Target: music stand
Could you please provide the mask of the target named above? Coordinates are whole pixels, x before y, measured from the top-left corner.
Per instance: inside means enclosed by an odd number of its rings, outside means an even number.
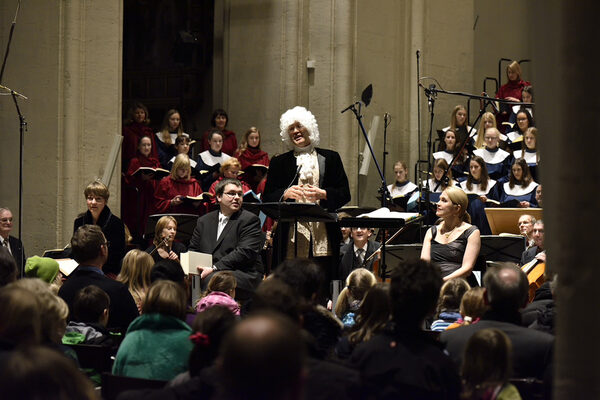
[[[518,220],[520,216],[526,214],[531,215],[536,219],[541,219],[543,214],[543,209],[539,208],[485,208],[485,212],[488,220],[489,225],[493,234],[497,235],[501,233],[509,233],[520,234],[518,227]]]
[[[190,214],[153,214],[148,218],[144,235],[144,239],[147,240],[153,239],[155,234],[155,227],[159,219],[164,216],[172,216],[177,222],[177,233],[175,239],[183,243],[187,246],[192,236],[197,223],[198,215]]]
[[[389,263],[388,268],[390,273],[396,269],[400,264],[410,260],[416,260],[420,259],[422,247],[422,243],[415,243],[413,244],[405,244],[387,245],[385,250],[388,257]]]
[[[339,214],[340,213],[345,213],[349,215],[351,217],[356,217],[359,215],[371,212],[376,210],[377,208],[373,207],[351,206],[345,206],[335,211]]]
[[[526,248],[526,238],[522,236],[507,236],[485,235],[481,235],[481,243],[480,256],[482,256],[488,261],[493,261],[500,262],[505,261],[519,263],[522,255]]]

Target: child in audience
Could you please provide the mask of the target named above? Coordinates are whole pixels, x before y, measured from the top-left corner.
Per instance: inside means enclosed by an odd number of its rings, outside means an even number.
[[[53,293],[57,294],[59,289],[62,284],[62,275],[59,270],[59,265],[57,261],[51,258],[35,256],[28,258],[25,267],[25,276],[32,278],[38,278],[51,285],[50,287]]]
[[[78,291],[73,301],[73,310],[71,318],[66,328],[66,332],[61,341],[65,344],[92,344],[97,345],[112,346],[113,342],[107,329],[106,328],[109,314],[110,298],[106,292],[94,285],[89,285]]]
[[[200,313],[210,308],[217,306],[227,307],[234,315],[240,315],[240,305],[234,300],[237,283],[235,277],[231,271],[222,271],[214,274],[209,281],[207,288],[206,294],[201,298],[196,307],[196,311]]]
[[[484,287],[474,287],[465,292],[462,298],[459,311],[462,317],[454,323],[448,326],[445,330],[453,329],[460,326],[473,324],[478,322],[487,310],[488,308],[484,300]]]
[[[154,260],[148,253],[138,249],[132,249],[124,257],[120,273],[116,279],[127,286],[135,302],[139,312],[141,311],[144,298],[150,285],[150,276]]]
[[[459,308],[463,295],[471,288],[465,279],[459,278],[455,278],[447,281],[441,286],[436,313],[438,317],[431,325],[431,331],[443,331],[450,325],[458,320],[462,316],[459,312]]]
[[[351,328],[355,323],[355,315],[367,292],[370,288],[376,284],[376,279],[372,272],[364,268],[357,268],[350,273],[346,280],[346,286],[340,293],[335,306],[335,315],[342,320],[345,328]]]

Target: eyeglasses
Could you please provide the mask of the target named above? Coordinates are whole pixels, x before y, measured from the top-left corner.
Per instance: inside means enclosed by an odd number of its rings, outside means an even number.
[[[13,220],[13,218],[2,218],[1,220],[0,218],[0,222],[3,223],[12,222]]]
[[[243,193],[241,192],[226,192],[224,194],[233,199],[233,198],[238,197],[242,198],[243,197]]]

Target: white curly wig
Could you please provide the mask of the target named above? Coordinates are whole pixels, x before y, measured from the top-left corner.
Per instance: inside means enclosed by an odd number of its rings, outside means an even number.
[[[288,148],[297,150],[290,138],[288,132],[288,127],[296,122],[298,122],[303,125],[308,131],[311,144],[307,147],[313,148],[319,144],[320,140],[318,126],[316,119],[313,114],[304,107],[297,106],[291,109],[290,109],[283,113],[280,119],[280,127],[281,131],[280,133],[282,140]]]

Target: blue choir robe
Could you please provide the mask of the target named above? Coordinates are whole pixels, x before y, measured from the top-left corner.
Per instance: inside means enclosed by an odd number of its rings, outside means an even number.
[[[490,178],[495,180],[499,183],[502,183],[508,180],[508,174],[510,170],[511,160],[510,153],[499,148],[490,151],[487,147],[483,149],[478,149],[473,152],[474,154],[483,158]]]
[[[502,184],[501,188],[500,201],[503,203],[511,200],[524,201],[528,201],[532,207],[538,206],[535,197],[535,190],[538,185],[534,180],[530,184],[525,187],[521,185],[516,185],[511,189],[508,182]]]

